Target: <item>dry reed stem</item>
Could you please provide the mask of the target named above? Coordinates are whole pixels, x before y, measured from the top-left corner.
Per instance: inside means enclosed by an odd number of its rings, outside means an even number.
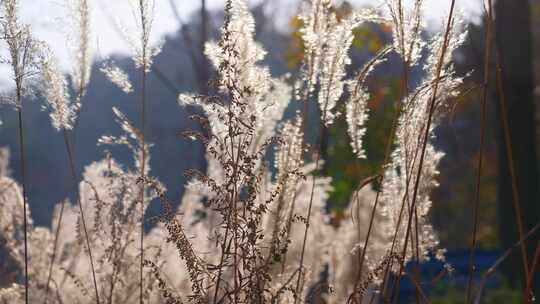
[[[302,242],[302,248],[300,258],[299,268],[295,291],[295,295],[294,304],[298,303],[299,299],[299,295],[301,295],[300,287],[303,274],[305,251],[307,242],[308,232],[310,226],[310,222],[312,210],[314,196],[316,180],[316,176],[313,175],[309,202],[305,226],[304,235]],[[323,115],[321,119],[317,137],[317,143],[315,148],[316,158],[315,164],[315,168],[314,172],[319,171],[319,166],[321,155],[321,149],[323,132],[324,126],[326,119],[326,115],[327,111],[323,111]],[[328,102],[328,97],[325,102],[325,109]],[[307,105],[307,98],[305,101]],[[308,122],[303,121],[304,124]],[[309,96],[309,93],[306,95]]]
[[[411,210],[415,209],[419,185],[421,175],[426,151],[427,143],[428,142],[435,104],[439,87],[439,81],[435,81],[432,98],[429,107],[429,111],[428,120],[426,125],[422,143],[422,147],[421,152],[418,170],[415,183],[411,206]],[[451,30],[455,5],[455,0],[452,0],[447,24],[445,34],[442,51],[441,52],[436,74],[436,79],[440,78],[449,41],[449,37]],[[413,213],[410,211],[402,254],[403,260],[402,258],[397,280],[397,286],[396,290],[399,290],[400,281],[399,279],[404,268],[405,258],[407,250],[407,246],[410,234]],[[396,303],[399,299],[399,291],[396,297]]]
[[[401,113],[402,103],[398,100],[398,106],[395,112],[392,122],[392,127],[386,143],[385,152],[385,157],[383,163],[382,169],[384,172],[384,167],[389,163],[391,154],[391,150],[398,124],[399,118]],[[377,191],[372,211],[370,217],[370,221],[367,234],[366,239],[364,243],[364,248],[367,248],[370,238],[372,231],[374,221],[374,217],[376,213],[379,201],[381,190]],[[361,278],[363,267],[365,260],[365,254],[366,250],[362,250],[362,254],[359,263],[359,268],[356,279],[354,291],[349,297],[348,302],[354,300],[354,293],[356,293],[356,290],[361,282]],[[405,83],[406,81],[404,76],[402,89],[400,95],[402,96],[406,96],[405,90],[406,86]],[[379,184],[383,185],[382,184],[384,180],[384,174],[381,172],[380,177]],[[404,74],[409,74],[405,72],[405,70],[408,68],[404,65]],[[385,274],[386,272],[389,270],[385,270]]]
[[[540,259],[540,239],[537,243],[537,245],[533,259],[530,269],[530,274],[526,285],[525,294],[526,300],[530,303],[534,300],[532,299],[534,296],[531,292],[532,284],[534,280],[534,275],[535,277],[537,267]]]
[[[481,108],[479,156],[476,180],[475,197],[473,215],[473,230],[472,241],[470,247],[469,270],[469,276],[467,286],[466,299],[466,303],[470,303],[472,291],[473,280],[475,269],[474,265],[475,261],[474,257],[477,244],[477,236],[479,221],[479,212],[481,185],[482,170],[485,139],[485,129],[487,110],[488,89],[489,85],[492,35],[492,25],[490,20],[492,20],[492,4],[491,0],[488,0],[486,39],[484,65],[484,80],[482,93]]]
[[[60,209],[59,216],[56,226],[55,237],[54,236],[53,246],[50,265],[48,271],[45,294],[44,299],[44,303],[47,304],[50,289],[50,285],[52,277],[52,273],[56,257],[56,253],[58,245],[60,231],[62,224],[64,209],[66,200],[62,200]],[[76,146],[77,132],[79,128],[79,119],[76,119],[72,131],[72,141],[70,146],[68,139],[69,138],[66,130],[64,130],[64,140],[68,153],[68,157],[73,158],[68,161],[73,164],[74,171],[76,172],[75,168]],[[78,100],[82,102],[84,95],[85,89],[82,83],[78,89]],[[79,117],[82,111],[82,107],[76,109],[75,117]],[[72,178],[76,181],[76,176],[72,172]],[[71,152],[69,151],[71,146]]]
[[[522,212],[521,208],[517,181],[517,177],[515,171],[515,165],[511,140],[512,140],[510,132],[508,118],[506,114],[507,113],[507,104],[502,81],[502,67],[499,62],[499,55],[497,51],[496,55],[497,61],[497,71],[496,75],[497,79],[497,86],[501,111],[505,139],[504,140],[509,163],[509,168],[512,181],[512,190],[513,198],[512,200],[515,212],[516,220],[518,224],[518,231],[520,239],[522,239],[524,235],[524,227],[522,219]],[[529,270],[527,252],[525,241],[520,246],[524,271],[526,281],[528,281],[531,274]]]
[[[20,89],[18,87],[17,92],[17,97],[19,101],[20,107],[18,107],[18,120],[19,140],[20,150],[21,172],[22,179],[23,197],[24,236],[24,264],[25,278],[24,276],[25,284],[25,303],[28,304],[29,298],[29,289],[28,266],[28,234],[27,211],[27,194],[26,171],[25,153],[24,144],[24,135],[23,120]]]
[[[474,304],[480,304],[482,299],[482,293],[488,278],[495,273],[499,266],[510,256],[512,252],[515,248],[520,246],[528,239],[536,233],[540,228],[540,223],[535,226],[528,232],[517,242],[502,255],[496,261],[484,274],[481,280]]]
[[[148,40],[146,27],[148,23],[146,16],[144,0],[139,0],[139,10],[141,21],[141,42],[142,60],[143,60],[141,69],[142,73],[141,86],[141,104],[140,102],[141,110],[141,131],[142,159],[140,177],[143,181],[145,177],[146,155],[145,140],[146,122],[145,124],[146,116],[146,80],[148,64],[147,59],[147,47],[149,42]],[[144,207],[145,183],[141,183],[140,188],[140,215],[141,219],[140,232],[140,249],[139,294],[139,303],[143,304],[143,278],[144,256]]]
[[[68,155],[70,171],[72,178],[75,196],[81,217],[81,221],[85,237],[86,246],[87,246],[92,275],[93,282],[96,299],[96,303],[99,304],[100,302],[99,295],[94,264],[89,238],[88,229],[87,231],[86,221],[83,208],[82,203],[79,196],[78,185],[76,177],[75,162],[73,153],[72,148],[70,144],[67,130],[63,129],[64,140]]]

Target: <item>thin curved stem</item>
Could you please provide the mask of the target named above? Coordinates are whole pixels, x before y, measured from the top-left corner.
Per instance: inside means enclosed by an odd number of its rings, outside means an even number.
[[[492,9],[492,4],[491,0],[488,0],[488,19],[486,33],[485,58],[484,65],[484,79],[481,106],[480,137],[479,156],[476,180],[475,197],[473,220],[473,234],[470,248],[469,269],[469,274],[466,297],[466,304],[471,302],[472,285],[475,269],[475,252],[477,244],[477,236],[479,221],[479,207],[480,203],[481,181],[483,160],[483,156],[485,141],[485,129],[487,110],[487,106],[488,90],[490,74],[491,45],[492,39],[491,31]]]
[[[433,91],[429,106],[428,118],[423,136],[421,153],[415,182],[411,206],[412,211],[416,206],[419,186],[426,153],[433,116],[439,87],[439,81],[435,81]],[[455,0],[452,0],[443,43],[441,52],[436,72],[436,79],[439,79],[443,68],[444,60],[449,43],[451,29],[452,25],[455,6]],[[403,249],[400,269],[398,273],[397,284],[396,290],[399,290],[400,278],[404,268],[408,242],[410,236],[413,213],[411,211],[409,214]],[[399,291],[396,297],[396,303],[399,299]]]
[[[20,150],[21,172],[23,195],[23,208],[24,242],[24,259],[25,281],[25,303],[28,304],[29,302],[29,288],[28,265],[28,233],[27,210],[27,194],[26,171],[25,153],[24,142],[24,133],[23,118],[21,100],[21,96],[19,92],[17,93],[19,102],[18,113],[18,118],[19,140]]]
[[[141,93],[141,150],[142,157],[141,162],[141,169],[140,176],[141,180],[140,199],[140,214],[141,218],[140,233],[140,249],[139,294],[139,303],[144,304],[143,295],[143,275],[144,253],[144,213],[145,183],[144,183],[146,164],[146,147],[145,143],[146,123],[146,81],[148,65],[147,58],[147,48],[148,44],[147,29],[147,24],[144,0],[139,0],[139,9],[141,25],[142,26],[141,33],[142,58],[143,62],[142,66]]]
[[[512,183],[512,190],[513,198],[512,200],[515,211],[516,221],[518,225],[518,230],[520,238],[524,238],[524,226],[522,218],[522,212],[521,208],[515,164],[512,145],[512,139],[508,117],[506,114],[508,113],[507,107],[508,107],[502,79],[502,75],[503,69],[499,61],[499,55],[497,51],[496,55],[497,65],[497,71],[496,75],[497,79],[497,86],[502,117],[505,141],[506,145],[505,146],[508,157],[509,167]],[[529,277],[530,273],[528,266],[528,262],[527,251],[525,242],[520,243],[520,244],[524,270],[527,278]]]
[[[73,153],[72,148],[70,144],[67,130],[63,130],[64,139],[68,155],[69,161],[70,170],[72,177],[73,184],[75,196],[81,217],[81,222],[83,227],[83,231],[85,236],[85,240],[87,247],[91,269],[94,288],[96,299],[96,303],[99,304],[100,303],[99,294],[97,283],[95,270],[90,242],[83,208],[78,191],[78,182],[77,184],[75,165]],[[59,227],[56,228],[59,229]]]

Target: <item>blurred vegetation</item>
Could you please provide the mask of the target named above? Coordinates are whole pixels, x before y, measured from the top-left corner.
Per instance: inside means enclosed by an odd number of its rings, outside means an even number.
[[[438,229],[443,246],[456,250],[469,248],[472,228],[472,206],[474,201],[475,181],[478,160],[479,114],[480,87],[482,72],[481,64],[483,55],[484,27],[480,26],[470,25],[471,36],[465,46],[456,57],[458,71],[474,70],[473,74],[466,78],[463,88],[463,94],[456,100],[449,102],[454,105],[449,109],[451,118],[443,123],[437,132],[437,147],[447,154],[441,163],[439,180],[440,186],[432,195],[433,202],[432,217],[433,223]],[[402,89],[402,63],[391,56],[388,63],[380,67],[386,71],[379,73],[375,72],[368,80],[368,85],[371,96],[369,103],[370,116],[364,141],[367,159],[357,159],[353,153],[349,143],[346,121],[343,115],[336,120],[332,127],[324,131],[328,141],[323,141],[323,153],[325,161],[324,174],[332,177],[334,190],[331,194],[329,207],[337,219],[341,218],[356,187],[365,179],[380,173],[382,168],[393,121]],[[483,249],[496,249],[498,244],[496,193],[497,183],[496,146],[492,127],[488,132],[482,175],[479,238],[479,247]],[[368,24],[357,28],[351,54],[353,62],[349,68],[350,75],[356,70],[370,57],[391,42],[391,29],[379,24]],[[297,68],[302,61],[304,48],[299,30],[303,22],[294,16],[290,22],[291,34],[286,59],[289,68]],[[410,86],[421,76],[422,71],[417,67],[412,70]],[[347,1],[336,9],[344,16],[351,10]]]
[[[480,303],[485,304],[517,304],[524,303],[522,292],[519,290],[511,288],[507,283],[505,283],[495,288],[491,288],[484,290],[482,299]],[[438,284],[433,291],[433,293],[430,297],[430,304],[466,304],[463,287],[460,287],[453,283]],[[416,303],[415,301],[410,303]]]
[[[385,73],[384,76],[375,76],[370,78],[368,85],[371,95],[369,103],[370,115],[368,122],[368,132],[365,137],[365,146],[367,159],[357,159],[352,150],[347,132],[347,126],[344,114],[337,118],[331,128],[324,130],[324,140],[330,140],[323,142],[323,152],[325,160],[324,174],[333,178],[333,191],[330,198],[330,208],[340,216],[349,203],[352,193],[361,181],[379,172],[384,160],[384,152],[391,129],[393,119],[395,115],[396,105],[393,101],[398,99],[401,84],[401,80],[397,77],[388,77]],[[371,57],[391,42],[391,28],[378,24],[367,24],[355,29],[355,36],[352,46],[352,58],[361,59],[352,62],[348,72],[357,71],[367,58]],[[302,63],[304,48],[300,31],[303,24],[299,18],[293,17],[290,22],[291,36],[288,51],[286,55],[287,63],[290,68],[296,68]],[[337,9],[339,16],[347,15],[351,9],[350,4],[346,1]]]

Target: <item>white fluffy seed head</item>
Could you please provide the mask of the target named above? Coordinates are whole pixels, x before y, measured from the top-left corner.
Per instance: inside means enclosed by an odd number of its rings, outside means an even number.
[[[68,38],[69,48],[71,52],[71,56],[74,63],[71,73],[73,88],[76,93],[77,91],[77,98],[82,98],[86,93],[86,89],[90,80],[92,60],[91,33],[91,28],[92,26],[90,17],[91,12],[88,0],[68,0],[69,20],[68,24],[70,27],[71,31]]]
[[[426,44],[421,35],[425,27],[422,12],[423,4],[423,0],[415,0],[414,5],[412,9],[407,9],[401,0],[386,0],[386,5],[388,9],[393,29],[394,45],[395,50],[401,57],[411,67],[417,64],[422,56],[422,52]]]
[[[11,76],[14,82],[16,89],[8,93],[3,93],[0,97],[0,103],[10,104],[16,107],[21,107],[22,97],[27,96],[32,97],[34,92],[33,87],[40,69],[39,62],[40,43],[33,37],[30,26],[19,21],[19,2],[16,0],[6,0],[0,2],[0,35],[7,45],[9,55],[4,58],[0,58],[1,62],[11,66]]]
[[[129,79],[129,75],[123,70],[119,67],[111,63],[105,63],[100,69],[101,72],[105,74],[105,75],[109,80],[126,94],[133,92],[133,87]]]
[[[348,93],[348,98],[346,101],[346,118],[348,131],[351,141],[351,147],[358,158],[366,158],[363,146],[363,138],[366,132],[366,124],[368,117],[368,103],[370,96],[365,87],[365,83],[366,79],[375,68],[378,65],[384,62],[388,53],[391,51],[392,47],[386,47],[381,50],[374,58],[368,61],[360,71],[359,71],[354,80],[350,80],[346,82],[346,86]]]
[[[161,53],[162,41],[153,44],[150,40],[155,12],[155,0],[129,0],[134,18],[134,27],[127,27],[120,24],[119,26],[126,41],[130,46],[132,53],[132,58],[137,68],[143,68],[147,74],[151,69],[154,57]]]
[[[61,70],[59,69],[58,62],[53,53],[44,43],[41,58],[41,73],[42,81],[40,85],[41,87],[47,102],[47,106],[51,111],[50,116],[53,127],[58,130],[68,130],[72,129],[76,118],[77,110],[79,106],[78,102],[73,103],[70,101],[70,97],[67,86],[67,82]]]

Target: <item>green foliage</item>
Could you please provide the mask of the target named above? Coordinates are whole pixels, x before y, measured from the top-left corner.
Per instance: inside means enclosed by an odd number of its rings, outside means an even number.
[[[339,214],[348,204],[353,192],[364,179],[379,173],[384,160],[384,155],[391,129],[396,107],[396,102],[399,98],[400,81],[398,75],[385,75],[385,77],[377,77],[377,81],[372,81],[371,90],[372,95],[369,104],[371,113],[367,125],[368,131],[364,138],[367,160],[357,159],[350,145],[350,139],[347,134],[347,124],[344,116],[339,117],[330,129],[324,130],[328,133],[324,136],[329,140],[326,144],[324,174],[332,177],[334,189],[330,197],[330,208],[335,210]],[[386,45],[383,34],[391,31],[390,27],[378,24],[376,25],[365,25],[354,30],[355,37],[352,44],[352,52],[367,52],[371,55],[375,54]],[[291,32],[288,51],[285,56],[289,68],[294,68],[299,66],[303,60],[305,48],[300,30],[304,25],[302,20],[296,16],[289,21]],[[352,9],[351,5],[346,1],[337,10],[338,16],[346,16]],[[352,66],[357,66],[363,62],[355,62]]]
[[[384,43],[380,36],[368,26],[363,26],[358,28],[354,32],[355,36],[355,40],[353,42],[353,47],[354,47],[360,50],[367,48],[371,53],[375,53],[384,47]]]
[[[369,103],[370,115],[367,125],[367,132],[364,138],[364,146],[366,151],[367,159],[357,159],[352,150],[349,138],[346,131],[347,125],[344,117],[339,117],[328,131],[329,140],[325,156],[325,174],[332,177],[334,189],[330,196],[331,208],[341,210],[348,205],[353,192],[363,180],[379,173],[384,161],[386,147],[391,133],[392,123],[395,116],[396,106],[395,102],[398,98],[400,82],[396,77],[377,78],[378,86],[373,85],[372,96]]]
[[[288,67],[292,69],[300,66],[304,58],[305,47],[303,43],[302,34],[300,31],[304,26],[304,22],[297,16],[293,16],[289,22],[289,26],[291,30],[291,35],[289,43],[288,49],[285,55],[286,62]]]

